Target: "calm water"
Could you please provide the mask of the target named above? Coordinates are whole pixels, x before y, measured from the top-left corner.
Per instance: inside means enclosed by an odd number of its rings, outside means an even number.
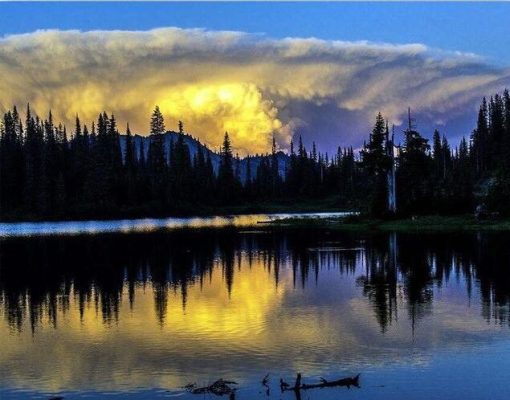
[[[0,244],[0,398],[47,398],[57,395],[72,398],[213,398],[208,395],[192,395],[179,388],[193,381],[202,386],[221,377],[239,382],[236,399],[295,399],[293,392],[280,393],[278,382],[281,377],[292,383],[298,371],[308,383],[361,373],[361,388],[318,389],[302,392],[302,399],[506,399],[510,370],[510,245],[510,234],[411,235],[395,234],[346,234],[316,230],[263,230],[226,229],[190,230],[144,233],[2,238]],[[269,392],[259,383],[266,373],[270,373]]]
[[[322,219],[344,217],[353,213],[350,212],[321,212],[319,213],[285,213],[263,214],[248,214],[224,216],[196,217],[182,217],[133,219],[113,220],[69,221],[45,222],[0,223],[0,237],[19,237],[61,235],[70,235],[112,233],[132,233],[164,231],[179,229],[202,229],[206,228],[245,227],[257,226],[258,224],[288,218],[318,218]]]

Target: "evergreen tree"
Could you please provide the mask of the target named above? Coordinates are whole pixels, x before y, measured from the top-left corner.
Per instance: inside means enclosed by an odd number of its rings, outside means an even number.
[[[362,165],[366,175],[369,194],[368,199],[368,208],[370,213],[376,215],[380,215],[386,212],[387,208],[387,182],[386,175],[390,165],[390,160],[386,151],[386,142],[388,139],[388,127],[381,113],[378,113],[375,124],[369,139],[369,143],[365,145],[361,153],[362,161]]]
[[[444,157],[441,138],[439,131],[435,128],[433,135],[433,156],[435,171],[435,175],[436,179],[443,176],[444,161]]]
[[[432,193],[431,187],[432,183],[430,172],[431,168],[431,160],[430,158],[428,140],[422,137],[421,134],[410,126],[405,132],[405,143],[399,159],[399,168],[397,172],[397,186],[400,209],[405,213],[425,213],[430,212]]]
[[[25,170],[24,204],[30,210],[36,213],[43,211],[46,206],[44,203],[44,195],[45,185],[43,185],[45,172],[44,169],[44,134],[38,119],[34,118],[31,113],[30,106],[27,104],[25,131]]]
[[[180,132],[175,143],[171,146],[170,167],[172,177],[174,198],[177,200],[182,202],[191,197],[193,193],[193,182],[191,160],[189,149],[184,140],[184,134]]]
[[[158,105],[156,105],[151,117],[150,128],[150,134],[153,135],[159,135],[165,133],[165,127],[164,118],[160,110]]]
[[[279,170],[279,164],[277,151],[275,137],[273,136],[272,142],[271,165],[271,170],[270,175],[271,179],[272,197],[276,197],[280,195],[281,181]]]
[[[486,99],[483,97],[482,103],[479,109],[477,124],[477,128],[473,133],[472,139],[473,145],[472,157],[474,158],[474,163],[476,166],[476,170],[477,176],[482,176],[486,171],[488,167],[489,134],[488,123],[488,112]]]
[[[160,111],[159,106],[156,106],[151,117],[150,128],[150,138],[147,162],[147,167],[150,178],[151,190],[153,198],[161,204],[159,206],[168,205],[170,194],[165,188],[165,184],[168,180],[167,171],[167,165],[164,146],[164,136],[165,128],[163,116]]]
[[[218,174],[218,193],[220,202],[226,204],[231,204],[237,200],[237,184],[234,173],[233,155],[229,136],[227,131],[225,133],[223,143],[220,153],[220,162]]]
[[[124,189],[126,198],[129,205],[136,205],[136,184],[137,160],[135,154],[135,147],[133,137],[130,130],[129,124],[128,122],[126,129],[126,138],[124,154],[125,184],[124,182]]]

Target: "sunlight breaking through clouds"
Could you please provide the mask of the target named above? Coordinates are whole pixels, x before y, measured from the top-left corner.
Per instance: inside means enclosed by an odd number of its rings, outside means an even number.
[[[183,120],[187,130],[213,148],[219,147],[224,131],[230,132],[236,150],[241,154],[269,151],[273,133],[280,148],[287,148],[294,133],[303,134],[307,141],[315,140],[326,147],[341,144],[359,145],[367,134],[375,113],[381,110],[392,122],[401,123],[408,106],[414,107],[423,125],[448,125],[449,121],[472,120],[480,97],[501,90],[510,83],[510,71],[490,66],[475,55],[443,52],[418,44],[400,45],[290,38],[276,39],[239,32],[224,32],[195,29],[162,28],[148,31],[43,31],[3,37],[0,41],[1,104],[4,109],[14,104],[23,107],[27,101],[43,117],[51,107],[57,119],[62,119],[72,128],[76,113],[88,124],[103,110],[115,113],[122,128],[127,121],[136,133],[147,134],[148,118],[155,104],[160,104],[167,120],[167,128],[176,129],[178,119]],[[453,134],[470,134],[464,131]]]

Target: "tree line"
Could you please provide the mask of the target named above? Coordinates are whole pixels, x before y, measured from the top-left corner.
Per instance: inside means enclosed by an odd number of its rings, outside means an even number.
[[[219,165],[214,168],[211,151],[199,144],[193,157],[186,142],[183,123],[179,121],[177,139],[171,143],[169,149],[165,148],[165,120],[157,105],[150,119],[150,134],[147,149],[142,140],[137,147],[128,124],[122,140],[126,141],[121,147],[121,138],[115,116],[102,112],[91,126],[83,125],[77,116],[74,131],[69,133],[64,125],[55,123],[51,111],[44,121],[33,114],[28,105],[24,122],[16,107],[5,113],[0,128],[0,210],[3,218],[75,217],[91,217],[159,215],[207,210],[285,198],[308,198],[337,193],[341,187],[342,177],[354,171],[355,160],[352,149],[339,151],[333,160],[313,149],[308,153],[300,138],[297,151],[292,147],[287,170],[283,172],[279,170],[278,159],[285,155],[276,149],[274,141],[272,153],[261,156],[248,156],[245,161],[246,169],[243,179],[240,170],[241,160],[233,151],[228,133],[226,133],[219,154]]]
[[[389,174],[394,168],[398,214],[462,213],[471,212],[479,204],[508,215],[510,210],[510,96],[506,89],[502,95],[497,94],[481,103],[476,128],[468,139],[464,138],[453,148],[445,136],[435,130],[431,143],[419,133],[410,121],[401,145],[394,145],[386,119],[379,113],[367,142],[358,153],[351,148],[340,148],[332,155],[318,152],[314,143],[311,150],[306,149],[300,136],[297,143],[291,142],[289,155],[278,151],[274,139],[271,153],[261,156],[249,156],[242,160],[234,152],[227,132],[217,155],[201,144],[192,153],[187,143],[183,123],[179,121],[176,139],[165,145],[165,120],[157,105],[150,118],[150,135],[147,141],[139,140],[138,145],[127,124],[124,136],[120,134],[115,115],[104,112],[89,126],[82,124],[77,115],[74,130],[68,133],[64,125],[54,123],[51,111],[44,120],[33,114],[28,105],[23,119],[15,106],[5,113],[0,126],[0,213],[3,219],[52,218],[75,218],[161,215],[215,211],[219,208],[282,201],[290,203],[300,200],[333,197],[338,207],[357,209],[376,215],[388,214]]]
[[[463,137],[454,149],[449,143],[446,136],[434,131],[431,143],[419,133],[413,125],[410,116],[408,126],[404,133],[403,145],[397,146],[390,145],[388,124],[379,113],[369,140],[361,150],[359,166],[365,175],[363,180],[366,185],[368,197],[367,209],[373,214],[381,215],[387,213],[386,201],[388,194],[388,174],[393,162],[396,170],[396,180],[398,213],[403,215],[416,214],[447,214],[473,212],[477,208],[506,215],[510,215],[510,96],[507,89],[501,94],[496,94],[489,99],[483,98],[479,111],[476,127],[468,138]]]

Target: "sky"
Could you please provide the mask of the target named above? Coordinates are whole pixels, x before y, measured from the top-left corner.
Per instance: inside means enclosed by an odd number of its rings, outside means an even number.
[[[293,137],[302,134],[305,144],[317,142],[319,149],[331,151],[338,145],[359,147],[367,136],[376,113],[381,111],[400,133],[408,106],[412,108],[418,127],[428,137],[436,127],[454,141],[471,132],[480,98],[501,91],[510,84],[510,29],[505,17],[510,12],[510,4],[502,3],[120,3],[0,3],[0,72],[5,77],[0,83],[0,106],[4,108],[29,102],[41,116],[50,108],[58,118],[71,125],[76,113],[88,124],[101,111],[114,112],[122,126],[129,121],[134,132],[147,134],[148,117],[155,104],[160,104],[169,128],[174,130],[180,118],[188,130],[213,148],[218,146],[226,129],[231,134],[234,146],[241,154],[268,151],[274,134],[280,148],[287,149]]]

